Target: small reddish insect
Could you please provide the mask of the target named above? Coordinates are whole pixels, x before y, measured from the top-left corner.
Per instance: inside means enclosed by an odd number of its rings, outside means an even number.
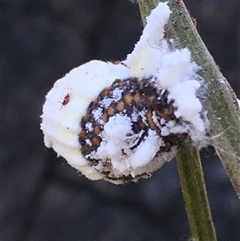
[[[66,93],[68,94],[62,99],[64,100],[58,102],[62,104],[61,105],[60,109],[65,105],[67,105],[69,103],[71,95],[70,93]]]

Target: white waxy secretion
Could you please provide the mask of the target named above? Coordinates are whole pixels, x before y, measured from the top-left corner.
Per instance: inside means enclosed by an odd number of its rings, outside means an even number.
[[[74,167],[91,180],[104,179],[114,183],[120,183],[143,176],[147,176],[173,158],[177,150],[176,144],[178,140],[174,140],[175,144],[172,147],[170,142],[168,147],[165,146],[167,137],[177,134],[177,136],[188,134],[195,142],[199,142],[206,135],[207,123],[203,108],[196,94],[202,83],[196,73],[198,68],[191,59],[191,55],[188,49],[175,50],[164,36],[164,27],[168,20],[171,13],[167,3],[159,3],[147,19],[147,24],[139,41],[130,55],[121,63],[112,63],[94,60],[72,70],[64,77],[57,81],[47,95],[43,110],[41,128],[43,132],[45,145],[54,149],[58,155],[64,157],[70,165]],[[92,111],[92,118],[101,130],[94,140],[93,134],[96,127],[92,122],[86,123],[83,134],[87,135],[84,141],[91,150],[88,155],[83,155],[79,138],[81,130],[81,121],[91,103],[96,100],[102,91],[113,85],[115,80],[125,80],[130,78],[147,80],[154,85],[160,101],[162,95],[168,91],[168,105],[172,105],[174,112],[169,114],[171,117],[157,113],[157,110],[151,111],[150,116],[148,110],[149,103],[145,103],[146,107],[139,110],[136,103],[132,104],[132,113],[124,109],[109,117],[107,121],[102,120],[103,112],[112,107],[113,103],[123,104],[124,90],[121,86],[114,89],[111,96],[102,99],[99,106]],[[140,121],[142,126],[139,130],[133,131],[133,126]],[[99,147],[95,144],[100,140]]]
[[[86,110],[90,102],[97,97],[100,91],[111,85],[116,78],[125,78],[129,76],[128,69],[122,65],[117,65],[100,61],[91,61],[79,67],[74,69],[64,77],[56,82],[53,87],[46,96],[46,101],[43,107],[42,121],[41,128],[44,134],[44,142],[47,147],[51,147],[56,151],[58,155],[64,157],[70,165],[76,168],[83,173],[90,179],[96,179],[103,178],[101,174],[90,167],[88,162],[82,155],[80,151],[80,145],[78,140],[78,136],[80,131],[80,121]],[[60,106],[62,105],[61,101],[68,93],[70,96],[69,102],[64,106]]]

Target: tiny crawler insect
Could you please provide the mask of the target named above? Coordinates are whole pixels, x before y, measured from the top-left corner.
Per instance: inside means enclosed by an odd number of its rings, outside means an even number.
[[[72,94],[68,93],[67,94],[63,99],[62,101],[58,101],[58,103],[62,103],[61,104],[60,110],[64,105],[67,105],[69,103],[71,95]]]

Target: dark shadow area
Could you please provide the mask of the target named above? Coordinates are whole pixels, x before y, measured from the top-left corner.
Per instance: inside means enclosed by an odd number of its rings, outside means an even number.
[[[68,165],[62,158],[58,158],[52,150],[45,148],[40,127],[42,106],[47,92],[56,80],[63,76],[72,69],[92,59],[113,60],[123,59],[132,49],[141,34],[142,26],[137,4],[126,0],[56,0],[44,1],[17,0],[1,2],[1,65],[2,69],[1,88],[1,202],[1,240],[6,241],[124,241],[149,241],[185,241],[190,239],[189,228],[178,176],[176,160],[166,164],[149,179],[118,186],[101,181],[89,181]],[[239,0],[219,1],[213,0],[189,1],[185,1],[191,13],[197,20],[197,27],[206,45],[240,99],[239,47],[240,39],[239,17],[240,13]],[[202,160],[208,193],[214,221],[219,241],[240,241],[240,203],[222,166],[213,149],[209,148],[202,151]]]

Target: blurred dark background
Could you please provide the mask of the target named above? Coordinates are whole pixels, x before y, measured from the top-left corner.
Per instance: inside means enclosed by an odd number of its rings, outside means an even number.
[[[62,158],[57,158],[54,152],[44,146],[42,133],[39,128],[41,111],[45,96],[55,81],[74,68],[92,59],[112,60],[123,59],[132,50],[142,31],[142,27],[137,4],[126,0],[53,0],[45,1],[15,0],[9,1],[1,1],[1,72],[1,209],[1,240],[6,241],[114,241],[143,241],[147,240],[182,241],[189,240],[190,234],[175,160],[165,165],[149,179],[118,186],[101,181],[89,181],[72,168]],[[229,81],[236,93],[240,98],[239,53],[240,32],[239,27],[240,13],[239,0],[186,0],[186,4],[191,13],[197,20],[197,27],[203,39],[223,73]],[[208,148],[202,151],[204,173],[214,222],[219,241],[240,241],[240,203],[219,160],[212,149]]]

